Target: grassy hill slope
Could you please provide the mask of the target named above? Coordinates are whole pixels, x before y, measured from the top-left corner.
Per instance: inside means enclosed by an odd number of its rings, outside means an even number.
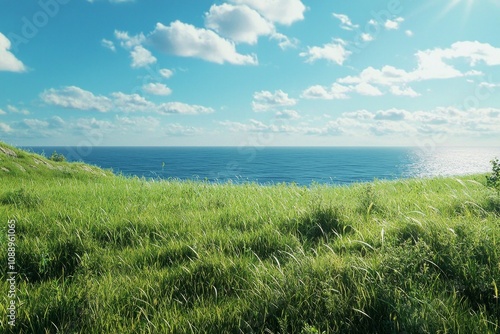
[[[484,176],[379,182],[342,187],[277,185],[273,186],[219,184],[165,181],[157,182],[114,176],[93,166],[56,162],[0,144],[0,221],[3,227],[0,237],[0,288],[0,332],[27,333],[421,333],[494,333],[500,330],[499,288],[500,284],[500,201],[496,193],[485,187]],[[9,327],[6,317],[9,285],[7,281],[7,223],[16,220],[16,282],[17,302],[16,327]]]

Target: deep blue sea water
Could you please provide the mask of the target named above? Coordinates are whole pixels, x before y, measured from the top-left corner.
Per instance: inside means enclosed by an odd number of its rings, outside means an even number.
[[[383,179],[460,175],[486,172],[490,170],[490,161],[495,157],[500,157],[500,148],[475,147],[471,148],[441,148],[424,150],[419,148],[316,147],[166,147],[24,147],[26,149],[49,156],[54,150],[65,155],[71,161],[81,161],[130,176],[153,178],[195,179],[216,182],[256,182],[264,184],[273,183],[296,183],[300,185],[309,185],[313,182],[331,184],[345,184]]]

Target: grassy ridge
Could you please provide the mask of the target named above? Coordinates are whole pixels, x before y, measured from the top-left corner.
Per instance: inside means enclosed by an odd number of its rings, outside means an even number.
[[[156,182],[113,176],[92,166],[45,161],[53,167],[33,162],[44,158],[1,145],[16,153],[17,157],[0,152],[0,172],[0,220],[5,227],[0,237],[0,245],[6,245],[6,224],[9,219],[16,219],[16,250],[18,310],[15,331],[10,328],[5,317],[0,318],[0,332],[33,333],[284,333],[494,333],[500,330],[499,288],[500,284],[500,201],[496,194],[484,186],[484,176],[379,182],[342,187],[313,186],[309,188],[289,185],[261,186],[253,184],[238,185],[167,181]],[[7,291],[6,264],[0,267],[1,291]],[[6,314],[7,292],[0,296],[0,313]],[[7,251],[1,250],[0,263],[7,264]]]

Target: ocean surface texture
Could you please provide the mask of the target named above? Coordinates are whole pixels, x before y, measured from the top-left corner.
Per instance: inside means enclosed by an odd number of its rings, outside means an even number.
[[[150,178],[207,180],[213,182],[257,182],[263,184],[283,183],[296,183],[300,185],[309,185],[313,182],[331,184],[345,184],[383,179],[460,175],[486,172],[490,170],[490,161],[495,157],[500,157],[500,148],[437,148],[433,149],[407,148],[297,147],[243,147],[239,148],[235,147],[27,147],[28,150],[50,156],[54,150],[63,154],[71,161],[81,161],[130,176]]]

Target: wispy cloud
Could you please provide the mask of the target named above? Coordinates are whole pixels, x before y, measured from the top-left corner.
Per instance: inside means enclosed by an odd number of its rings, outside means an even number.
[[[349,30],[350,31],[359,28],[359,25],[355,24],[353,24],[351,20],[347,15],[343,14],[332,13],[334,14],[331,14],[341,22],[340,27],[345,30]]]

